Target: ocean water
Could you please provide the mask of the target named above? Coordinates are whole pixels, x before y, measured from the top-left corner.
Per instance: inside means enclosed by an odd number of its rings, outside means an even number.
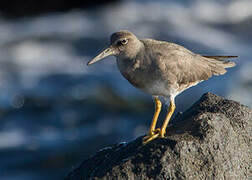
[[[202,1],[198,0],[188,1],[184,0],[178,1],[145,1],[140,0],[136,1],[122,1],[118,3],[89,10],[74,10],[69,12],[46,14],[34,17],[26,17],[15,19],[0,18],[0,123],[0,179],[8,180],[37,179],[62,179],[66,174],[83,160],[105,146],[123,141],[129,141],[143,134],[147,131],[154,109],[151,97],[132,87],[121,75],[117,69],[114,58],[110,57],[87,68],[86,63],[109,44],[109,37],[112,33],[121,29],[126,29],[131,31],[141,38],[152,38],[174,42],[180,44],[197,53],[212,55],[236,55],[240,57],[234,60],[238,65],[234,68],[229,69],[225,75],[212,78],[184,92],[176,98],[177,112],[186,110],[206,92],[211,92],[246,105],[252,108],[252,38],[252,2],[248,0],[238,1],[225,0],[219,1]]]

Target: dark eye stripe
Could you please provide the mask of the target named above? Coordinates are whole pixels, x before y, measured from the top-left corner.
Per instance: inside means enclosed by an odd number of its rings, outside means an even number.
[[[117,44],[117,45],[121,46],[119,45],[123,45],[122,41],[118,41]]]

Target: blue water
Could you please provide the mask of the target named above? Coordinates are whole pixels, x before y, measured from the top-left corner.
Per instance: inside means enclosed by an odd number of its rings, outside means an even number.
[[[110,34],[121,29],[128,29],[141,38],[154,38],[174,42],[185,46],[194,52],[212,55],[238,55],[237,66],[231,69],[223,76],[215,77],[188,90],[176,98],[177,111],[183,111],[190,106],[204,93],[209,91],[252,107],[252,50],[252,36],[252,5],[251,1],[158,1],[139,1],[123,1],[119,3],[90,10],[79,10],[63,13],[57,13],[9,20],[4,18],[0,18],[0,123],[0,179],[12,180],[33,179],[55,179],[62,178],[82,161],[100,148],[110,144],[133,139],[145,133],[151,120],[153,109],[151,97],[134,88],[118,72],[113,56],[90,67],[86,67],[86,62],[108,45]]]

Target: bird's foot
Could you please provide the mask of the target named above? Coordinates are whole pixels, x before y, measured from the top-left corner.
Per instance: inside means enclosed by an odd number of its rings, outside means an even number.
[[[161,138],[165,138],[166,129],[165,131],[165,129],[161,129],[159,132],[159,137]]]
[[[143,138],[143,144],[146,144],[151,141],[155,139],[160,136],[160,129],[158,129],[160,128],[156,129],[153,131],[149,132],[149,135],[147,135],[144,137]]]

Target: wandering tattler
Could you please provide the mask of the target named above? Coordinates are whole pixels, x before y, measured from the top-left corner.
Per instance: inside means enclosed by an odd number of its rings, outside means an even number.
[[[226,69],[235,66],[235,62],[226,61],[225,59],[237,57],[238,56],[205,56],[194,53],[182,46],[173,43],[151,39],[139,39],[132,33],[125,30],[124,30],[111,34],[111,42],[110,46],[86,64],[90,65],[108,56],[113,55],[117,58],[117,65],[121,73],[132,85],[153,96],[155,103],[155,111],[148,134],[143,139],[143,143],[146,143],[158,137],[164,138],[167,126],[172,115],[175,109],[175,98],[177,95],[190,87],[197,85],[198,83],[208,79],[214,75],[221,75],[226,73]],[[156,129],[156,125],[159,114],[160,113],[162,104],[159,97],[164,97],[170,100],[168,111],[162,126]]]

